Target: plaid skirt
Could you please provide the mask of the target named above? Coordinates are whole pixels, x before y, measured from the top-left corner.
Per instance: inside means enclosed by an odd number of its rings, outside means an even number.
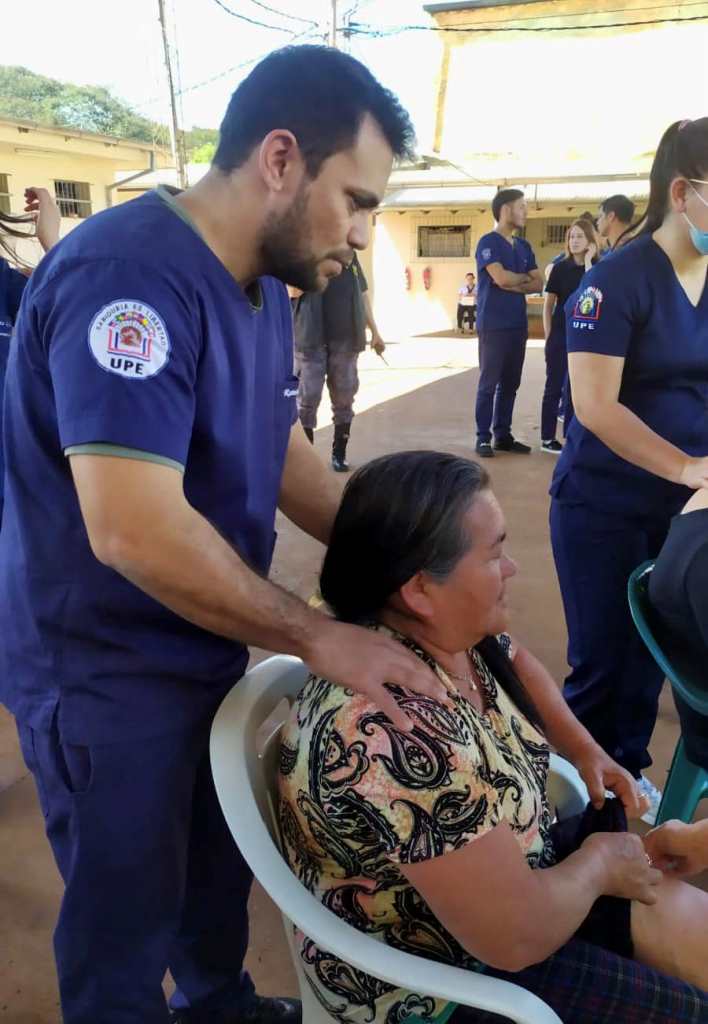
[[[553,1009],[565,1024],[708,1024],[708,994],[691,985],[662,974],[631,959],[630,901],[602,896],[574,937],[547,959],[519,972],[511,973],[487,967],[484,973],[516,984],[539,996]],[[591,832],[626,831],[626,820],[620,800],[607,800],[601,812],[589,807],[584,814],[554,826],[554,844],[559,861],[579,847]],[[499,1024],[507,1018],[459,1006],[448,1018],[448,1024]]]

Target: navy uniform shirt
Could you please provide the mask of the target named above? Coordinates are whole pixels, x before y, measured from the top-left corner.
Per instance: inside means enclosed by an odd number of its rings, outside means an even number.
[[[486,268],[490,264],[498,262],[504,269],[520,274],[527,274],[537,267],[532,247],[524,238],[514,238],[513,244],[495,230],[483,236],[479,241],[476,251],[477,269],[477,323],[480,330],[501,330],[527,327],[526,295],[505,290],[494,283]]]
[[[79,744],[154,735],[186,726],[211,713],[246,667],[246,647],[188,623],[97,560],[91,552],[66,454],[76,450],[140,454],[183,472],[185,496],[257,573],[267,574],[275,541],[274,520],[290,429],[296,417],[290,306],[282,283],[262,277],[247,296],[167,195],[152,193],[86,220],[44,258],[27,287],[20,321],[12,342],[6,382],[5,421],[7,476],[5,515],[0,540],[0,697],[18,719],[37,729],[48,728],[56,713],[62,739]],[[133,512],[138,530],[144,513],[138,501]]]
[[[708,286],[704,290],[696,308],[691,304],[667,256],[648,234],[614,251],[611,258],[599,261],[584,277],[580,289],[566,304],[568,353],[583,352],[622,357],[625,361],[618,400],[637,415],[649,428],[691,456],[708,456]],[[687,488],[658,477],[617,456],[575,417],[570,425],[564,449],[557,463],[550,494],[561,501],[584,502],[602,511],[633,517],[666,519],[676,513],[691,495]]]
[[[0,396],[2,396],[11,336],[17,317],[23,293],[28,280],[26,276],[10,266],[5,259],[0,258]],[[2,518],[4,464],[2,452],[1,433],[0,435],[0,522]]]
[[[330,348],[355,352],[363,351],[366,347],[366,320],[362,296],[369,288],[356,254],[351,263],[337,276],[331,279],[324,292],[306,292],[296,301],[294,317],[295,347],[299,353],[318,349],[325,345]]]

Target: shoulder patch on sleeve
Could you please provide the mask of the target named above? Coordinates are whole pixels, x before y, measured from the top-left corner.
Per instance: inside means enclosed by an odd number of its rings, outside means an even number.
[[[490,259],[492,254],[491,249],[487,247],[481,251],[481,255],[482,259]]]
[[[580,291],[577,298],[573,312],[573,317],[578,320],[585,321],[595,321],[599,320],[603,298],[603,294],[601,290],[594,286],[587,286]]]
[[[168,362],[170,353],[170,341],[165,322],[154,309],[146,304],[133,299],[118,299],[102,307],[92,319],[88,333],[88,345],[92,355],[102,369],[130,380],[144,380],[157,375]]]

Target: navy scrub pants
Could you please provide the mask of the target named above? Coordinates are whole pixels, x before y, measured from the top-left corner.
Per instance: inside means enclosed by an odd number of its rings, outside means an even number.
[[[542,402],[541,421],[541,441],[548,441],[556,438],[559,405],[565,394],[564,386],[567,379],[568,363],[566,339],[563,331],[553,329],[548,338],[545,345],[546,379]],[[565,402],[563,404],[565,416]]]
[[[627,581],[632,571],[642,562],[659,554],[669,528],[669,520],[644,521],[605,514],[578,503],[566,503],[552,499],[550,514],[551,539],[568,631],[568,662],[572,670],[565,682],[564,694],[573,712],[608,754],[636,777],[652,762],[647,750],[656,720],[663,677],[632,623],[627,597]]]
[[[178,988],[171,1004],[174,1009],[191,1008],[189,1019],[201,1024],[213,1009],[239,1010],[253,997],[253,983],[241,967],[248,943],[247,903],[252,877],[229,832],[216,798],[208,757],[209,721],[190,730],[142,740],[80,747],[62,743],[55,725],[50,733],[18,725],[23,755],[35,778],[47,832],[65,887],[54,943],[64,1024],[165,1024],[170,1019],[161,984],[168,966]]]
[[[502,330],[488,330],[479,328],[479,358],[480,370],[476,402],[477,441],[490,442],[493,432],[496,440],[503,440],[512,435],[511,426],[515,399],[521,380],[527,340],[527,327]]]

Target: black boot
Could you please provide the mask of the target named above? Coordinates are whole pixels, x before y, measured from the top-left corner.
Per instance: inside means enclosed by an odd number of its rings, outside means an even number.
[[[314,428],[303,427],[304,432],[307,438],[311,444],[314,444]]]
[[[332,452],[332,468],[337,472],[349,472],[349,467],[346,461],[346,450],[350,432],[350,424],[335,425]]]

